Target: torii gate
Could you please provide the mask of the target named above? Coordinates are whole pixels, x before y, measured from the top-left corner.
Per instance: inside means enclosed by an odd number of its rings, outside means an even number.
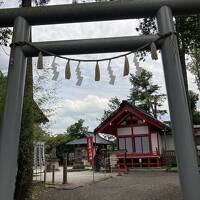
[[[162,52],[162,57],[168,98],[173,131],[175,134],[175,144],[181,184],[184,200],[200,200],[200,177],[198,169],[198,161],[192,131],[192,127],[182,72],[173,20],[173,15],[188,15],[200,13],[200,0],[124,0],[118,1],[70,5],[48,6],[44,7],[30,8],[0,9],[0,27],[10,27],[14,26],[11,52],[9,68],[6,100],[2,128],[0,135],[0,200],[12,200],[15,186],[15,178],[17,171],[17,159],[21,119],[25,81],[27,57],[33,57],[38,55],[38,51],[27,45],[19,45],[19,42],[29,41],[30,37],[30,29],[32,25],[39,25],[65,23],[129,19],[148,17],[152,17],[156,16],[158,22],[159,32],[163,34],[172,32],[171,36],[166,38],[161,41],[160,48]],[[159,36],[155,35],[143,36],[124,37],[104,39],[79,40],[52,42],[42,42],[32,43],[33,45],[60,55],[118,52],[137,50],[141,46],[155,40]]]

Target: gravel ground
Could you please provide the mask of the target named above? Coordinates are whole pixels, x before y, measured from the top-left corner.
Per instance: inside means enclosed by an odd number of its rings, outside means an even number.
[[[131,172],[130,174],[119,177],[114,177],[110,179],[92,184],[72,190],[68,190],[52,189],[48,191],[40,194],[39,200],[86,200],[90,199],[95,200],[182,200],[180,190],[178,176],[176,173],[156,172]]]
[[[82,171],[78,172],[72,171],[74,172],[68,171],[67,176],[68,182],[70,187],[73,186],[83,186],[85,185],[93,182],[93,172],[90,170],[86,170],[88,171]],[[58,184],[62,184],[63,180],[63,168],[61,167],[58,169],[60,170],[55,172],[55,183]],[[95,180],[99,181],[100,180],[104,179],[111,176],[109,175],[111,174],[99,173],[95,173]],[[52,172],[48,172],[46,175],[46,181],[47,183],[51,183],[52,181]],[[37,181],[44,180],[43,174],[42,172],[41,176],[36,177],[35,176],[33,180]]]

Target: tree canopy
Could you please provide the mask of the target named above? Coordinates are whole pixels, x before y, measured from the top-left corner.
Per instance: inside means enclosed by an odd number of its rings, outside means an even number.
[[[162,109],[163,104],[166,99],[166,95],[164,94],[160,94],[160,87],[152,82],[152,73],[142,68],[141,72],[136,74],[130,74],[130,78],[129,78],[131,85],[130,93],[128,97],[127,101],[136,106],[137,106],[143,110],[150,114],[154,117],[156,118],[168,112],[164,109]],[[100,120],[101,122],[108,118],[120,105],[121,104],[121,100],[117,97],[115,96],[110,99],[108,103],[108,109],[104,111],[103,115]]]
[[[189,71],[193,74],[195,78],[195,82],[197,85],[199,91],[200,93],[200,47],[199,49],[195,48],[192,50],[191,51],[191,55],[190,53],[191,59],[191,60],[188,65],[188,67]]]
[[[88,127],[86,126],[84,126],[84,122],[86,122],[82,119],[79,119],[78,121],[68,127],[65,133],[65,134],[70,136],[71,138],[76,139],[74,138],[79,138],[83,136],[84,136],[84,134],[88,132]]]
[[[173,19],[175,19],[176,32],[177,32],[178,45],[180,56],[181,63],[185,86],[186,86],[186,90],[188,91],[187,73],[186,70],[186,55],[191,53],[193,51],[194,47],[198,49],[200,48],[200,36],[199,38],[200,32],[200,28],[199,30],[200,22],[200,15],[195,15],[191,16],[177,16]],[[147,35],[149,34],[156,33],[157,31],[157,27],[156,23],[155,18],[147,18],[140,20],[140,24],[138,28],[135,29],[141,34]],[[144,52],[141,53],[142,57],[143,57],[147,54]]]
[[[166,110],[162,109],[161,108],[166,98],[166,94],[160,94],[159,92],[160,88],[157,84],[153,84],[152,81],[152,73],[142,68],[141,73],[137,74],[131,74],[130,76],[130,80],[132,87],[130,90],[129,100],[132,104],[137,106],[142,109],[156,118],[160,115],[166,114]]]
[[[193,124],[198,125],[200,124],[200,111],[198,111],[197,106],[197,104],[199,100],[199,95],[194,92],[190,90],[189,91],[189,95],[190,101],[191,111],[193,120]]]
[[[117,110],[117,109],[120,105],[121,104],[121,100],[115,96],[116,97],[112,97],[109,101],[108,104],[108,108],[106,111],[105,109],[102,117],[101,117],[100,121],[102,122],[106,119],[116,110]]]
[[[64,152],[65,153],[69,153],[72,149],[73,147],[66,144],[69,142],[75,139],[85,136],[85,132],[86,134],[88,131],[88,127],[84,125],[84,121],[83,119],[79,119],[78,121],[70,125],[63,134],[51,135],[50,135],[45,132],[39,127],[36,124],[34,127],[34,140],[37,141],[41,141],[45,142],[45,151],[47,154],[51,152],[54,149],[56,149],[56,154],[57,156],[61,161],[62,162]]]

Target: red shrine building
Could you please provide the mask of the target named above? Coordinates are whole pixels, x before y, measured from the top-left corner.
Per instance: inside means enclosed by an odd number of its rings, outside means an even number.
[[[118,109],[114,112],[104,121],[95,129],[95,133],[111,134],[116,137],[116,147],[117,145],[116,157],[123,163],[128,167],[161,167],[161,155],[163,150],[174,150],[173,136],[172,135],[169,126],[161,122],[137,107],[130,104],[126,101],[123,101]]]

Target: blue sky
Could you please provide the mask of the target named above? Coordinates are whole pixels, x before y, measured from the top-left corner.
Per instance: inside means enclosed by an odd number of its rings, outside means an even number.
[[[56,61],[59,65],[58,71],[60,72],[59,79],[57,82],[51,80],[52,72],[53,71],[49,70],[47,84],[44,85],[45,88],[57,88],[56,93],[58,99],[55,104],[50,104],[47,106],[56,109],[49,118],[50,122],[49,132],[53,134],[63,133],[66,128],[77,120],[81,118],[85,120],[85,125],[89,126],[89,130],[92,131],[100,122],[96,119],[101,117],[103,113],[103,110],[107,108],[108,100],[112,97],[116,96],[121,99],[126,99],[129,93],[130,85],[128,77],[122,77],[124,59],[119,59],[112,61],[111,66],[116,76],[117,76],[115,85],[109,85],[109,76],[107,72],[107,62],[100,63],[101,78],[101,82],[95,82],[94,79],[95,63],[81,63],[81,71],[84,78],[83,83],[80,87],[76,86],[76,77],[75,70],[77,63],[75,62],[71,63],[72,80],[64,80],[64,69],[67,61],[60,59],[56,59]],[[67,24],[46,26],[41,26],[33,27],[33,41],[69,40],[72,39],[100,38],[105,37],[130,36],[137,35],[135,29],[138,24],[138,20],[120,20],[114,21],[100,22]],[[140,67],[143,67],[153,73],[153,82],[159,85],[162,93],[166,94],[162,64],[159,54],[159,61],[152,61],[148,56],[145,62],[140,62]],[[0,47],[0,69],[6,73],[8,64],[8,55],[7,57]],[[82,55],[70,56],[77,58],[103,58],[120,54],[119,52],[114,54],[104,54]],[[188,75],[189,87],[197,92],[196,84],[194,84],[194,78],[189,72]],[[4,7],[18,7],[18,0],[10,0],[5,2]],[[127,58],[129,58],[131,73],[135,73],[135,67],[133,62],[133,54]],[[66,0],[52,0],[50,4],[63,4],[71,2]],[[36,72],[34,68],[34,79],[37,80],[38,76],[43,74],[43,71]],[[52,56],[45,59],[46,68],[52,61]],[[168,105],[166,100],[163,107],[168,110]],[[169,119],[169,115],[165,115],[162,119]],[[9,53],[9,48],[5,48],[5,52]],[[35,67],[36,59],[33,60]]]

